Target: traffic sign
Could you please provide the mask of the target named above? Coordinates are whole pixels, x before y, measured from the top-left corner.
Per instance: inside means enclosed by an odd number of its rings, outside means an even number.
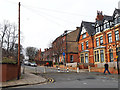
[[[63,56],[65,56],[65,52],[63,52]]]

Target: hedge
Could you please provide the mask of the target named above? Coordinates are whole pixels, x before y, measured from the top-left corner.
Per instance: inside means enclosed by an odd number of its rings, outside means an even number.
[[[6,57],[3,57],[2,61],[0,61],[0,63],[5,64],[16,64],[18,63],[14,60]]]

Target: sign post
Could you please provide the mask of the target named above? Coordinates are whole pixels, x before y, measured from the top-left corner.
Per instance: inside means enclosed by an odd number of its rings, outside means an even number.
[[[64,64],[65,62],[65,53],[63,52]]]
[[[63,52],[63,56],[64,62],[64,70],[65,70],[65,52]],[[64,72],[65,72],[65,71],[64,71]]]

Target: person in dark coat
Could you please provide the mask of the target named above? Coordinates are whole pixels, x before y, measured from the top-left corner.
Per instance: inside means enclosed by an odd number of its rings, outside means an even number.
[[[108,62],[107,61],[104,65],[105,68],[104,73],[104,75],[107,70],[110,75],[112,73],[110,73],[108,68],[109,68]]]

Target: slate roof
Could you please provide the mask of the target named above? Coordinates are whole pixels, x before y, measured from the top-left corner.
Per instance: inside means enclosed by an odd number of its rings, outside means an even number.
[[[116,14],[120,15],[120,9],[116,9],[116,7],[113,14],[113,18]]]
[[[105,20],[110,21],[114,20],[113,19],[113,17],[112,16],[104,15],[103,18],[103,20],[96,20],[95,24],[102,25],[103,25],[103,24]]]
[[[112,16],[104,15],[103,19],[108,21],[112,21],[113,19],[113,17]]]
[[[95,33],[95,27],[92,25],[95,25],[95,23],[91,22],[82,21],[81,26],[79,32],[79,34],[77,38],[77,40],[78,42],[82,31],[82,27],[84,27],[90,36],[94,35]]]

